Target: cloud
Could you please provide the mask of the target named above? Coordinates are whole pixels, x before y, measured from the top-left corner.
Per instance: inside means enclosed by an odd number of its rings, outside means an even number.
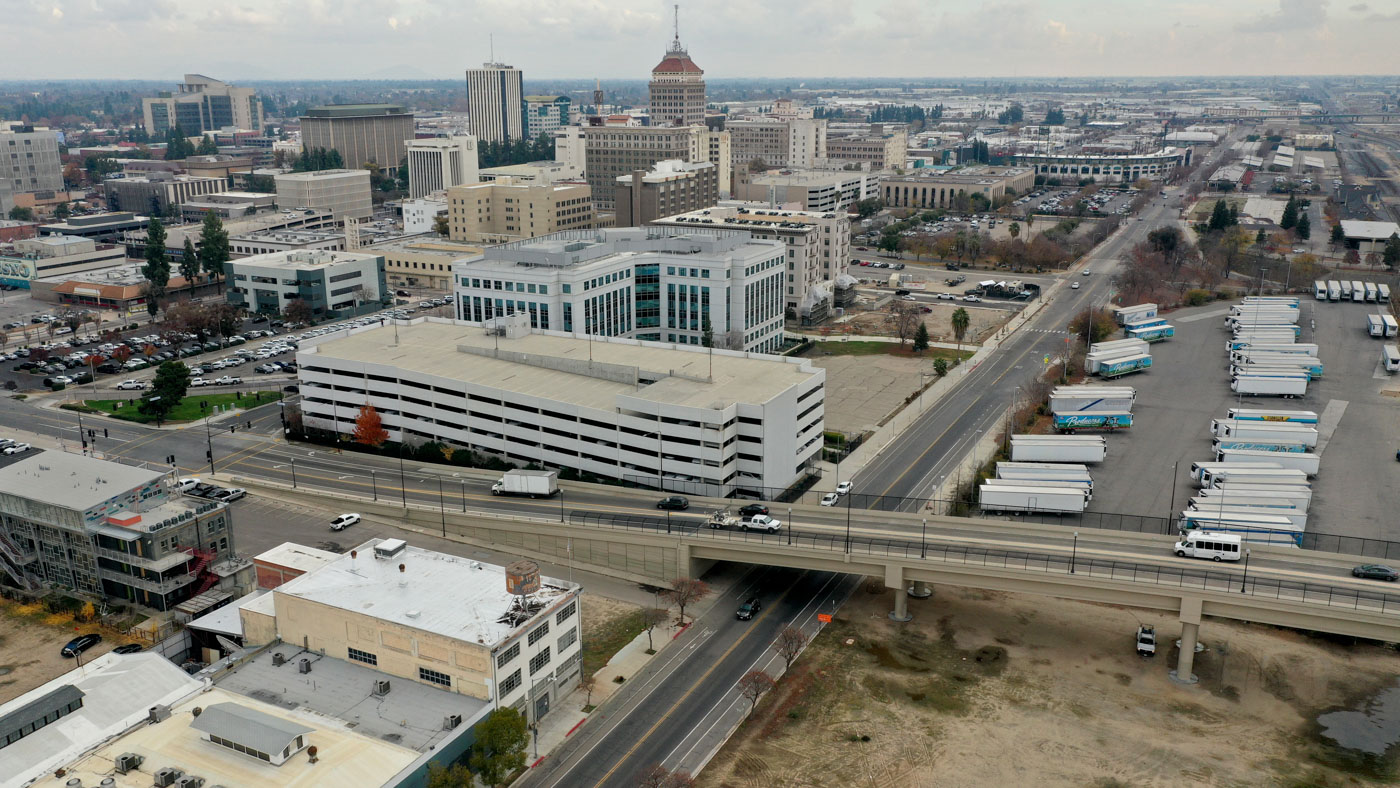
[[[51,11],[51,16],[55,19],[63,19],[64,13],[61,8],[54,6]]]
[[[1242,33],[1278,33],[1321,28],[1326,18],[1325,9],[1329,0],[1279,0],[1279,8],[1277,12],[1237,24],[1235,30]]]
[[[1364,13],[1369,10],[1369,5],[1365,3],[1358,3],[1349,7],[1349,10],[1355,13]]]

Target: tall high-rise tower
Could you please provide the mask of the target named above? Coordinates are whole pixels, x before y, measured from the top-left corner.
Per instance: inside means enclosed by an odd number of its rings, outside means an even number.
[[[678,6],[676,6],[676,20],[675,35],[663,59],[653,70],[649,88],[651,121],[653,125],[692,125],[703,124],[706,102],[705,84],[703,80],[703,71],[692,60],[679,40],[678,27]]]
[[[466,71],[469,111],[469,132],[481,142],[502,141],[521,139],[525,134],[522,81],[522,72],[514,67],[499,63],[485,63],[481,69],[470,69]]]

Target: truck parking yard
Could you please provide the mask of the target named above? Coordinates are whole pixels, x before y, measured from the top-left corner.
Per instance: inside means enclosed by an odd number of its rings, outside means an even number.
[[[1393,502],[1377,492],[1393,488],[1400,437],[1400,420],[1395,417],[1400,380],[1382,370],[1375,341],[1366,335],[1365,303],[1316,301],[1306,297],[1301,301],[1300,342],[1316,345],[1327,375],[1306,383],[1306,393],[1291,399],[1251,397],[1232,391],[1224,342],[1231,334],[1222,326],[1231,306],[1223,303],[1174,311],[1169,318],[1177,328],[1173,341],[1153,347],[1153,368],[1132,378],[1138,394],[1133,429],[1109,437],[1107,458],[1095,468],[1096,494],[1087,510],[1163,517],[1178,515],[1198,489],[1188,470],[1193,461],[1213,460],[1211,419],[1223,419],[1230,407],[1296,409],[1318,412],[1316,451],[1321,457],[1307,529],[1311,533],[1400,541],[1400,523],[1394,519]],[[1347,450],[1326,451],[1333,442]]]

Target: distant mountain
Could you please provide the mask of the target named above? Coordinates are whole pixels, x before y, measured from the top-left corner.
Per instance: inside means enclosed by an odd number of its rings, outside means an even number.
[[[443,75],[436,75],[430,74],[415,66],[404,64],[395,64],[367,74],[363,78],[374,80],[410,80],[441,79]]]

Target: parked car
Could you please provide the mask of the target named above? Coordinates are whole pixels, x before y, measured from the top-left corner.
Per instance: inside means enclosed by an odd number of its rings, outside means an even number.
[[[664,510],[675,510],[680,511],[688,509],[689,505],[689,500],[683,496],[669,496],[657,501],[656,508]]]
[[[1139,656],[1146,657],[1151,657],[1155,654],[1156,648],[1156,640],[1154,627],[1146,625],[1139,625],[1136,637],[1136,651]]]
[[[115,388],[119,390],[142,390],[146,388],[146,384],[142,381],[131,379],[120,382]]]
[[[1373,565],[1362,565],[1355,567],[1352,571],[1352,575],[1359,578],[1383,580],[1393,582],[1400,578],[1400,572],[1393,568],[1383,565]]]
[[[979,297],[975,295],[968,295],[964,296],[962,300],[967,303],[977,303],[981,301]]]
[[[361,515],[357,513],[347,513],[339,516],[332,520],[330,524],[330,530],[339,531],[358,523],[361,519]]]
[[[223,489],[213,495],[212,499],[223,502],[230,502],[238,500],[246,496],[246,490],[242,488],[231,488],[227,489]]]
[[[13,455],[23,453],[32,448],[30,444],[20,442],[22,443],[14,443],[4,448],[2,453],[5,455]]]
[[[841,496],[834,492],[823,495],[820,503],[821,506],[831,507],[835,506],[839,501]]]
[[[186,492],[192,490],[203,482],[197,477],[187,477],[178,479],[174,486],[177,492]]]
[[[200,377],[196,377],[189,380],[189,387],[202,387],[208,385],[208,383],[204,378]]]
[[[113,649],[112,653],[117,654],[128,654],[140,652],[144,650],[143,646],[139,644],[124,644]]]
[[[237,385],[243,383],[240,377],[225,375],[213,380],[212,385]]]
[[[739,620],[751,620],[761,609],[761,604],[757,596],[749,598],[743,602],[736,612],[736,618]]]
[[[69,641],[61,650],[61,656],[69,658],[74,658],[101,642],[102,638],[100,634],[90,633],[75,638]]]
[[[741,517],[751,517],[757,515],[765,515],[769,514],[769,507],[758,503],[754,503],[743,506],[737,510]]]

